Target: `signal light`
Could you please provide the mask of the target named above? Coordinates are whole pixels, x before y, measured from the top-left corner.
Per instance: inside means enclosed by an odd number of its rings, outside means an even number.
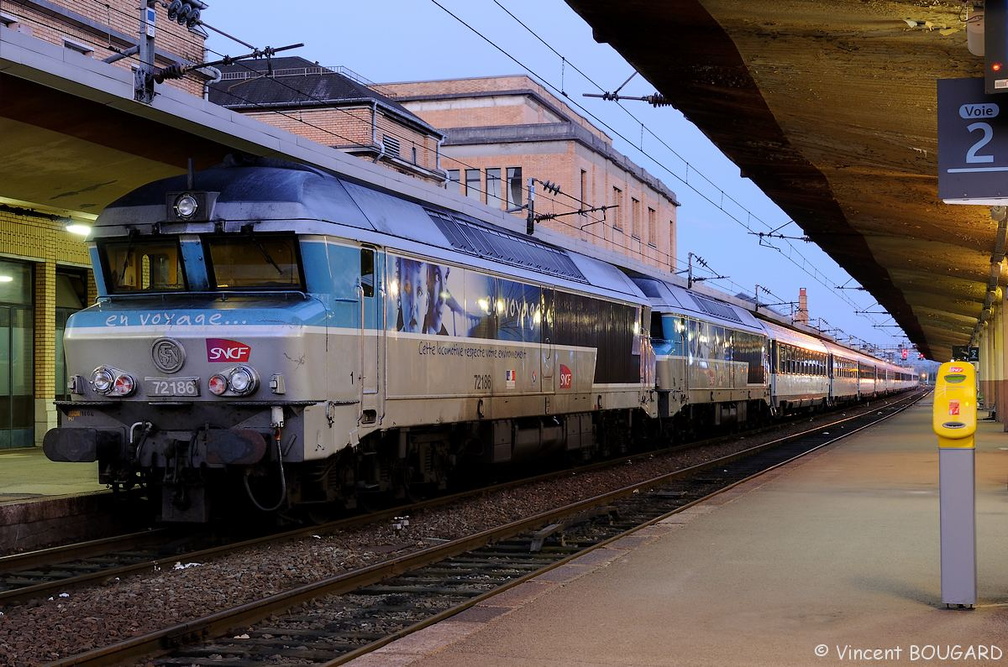
[[[1008,93],[1008,73],[1004,66],[1008,61],[1008,7],[1005,0],[987,0],[984,4],[983,22],[985,94]]]
[[[222,396],[228,391],[228,383],[227,378],[220,374],[213,374],[208,381],[208,387],[211,393],[217,396]]]

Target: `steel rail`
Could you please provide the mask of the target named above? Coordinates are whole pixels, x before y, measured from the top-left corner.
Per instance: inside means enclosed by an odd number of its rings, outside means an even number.
[[[865,415],[859,415],[792,434],[696,465],[674,471],[612,491],[515,521],[446,543],[425,548],[384,562],[301,586],[258,600],[103,647],[91,650],[50,663],[54,667],[69,665],[116,665],[132,659],[162,655],[174,647],[227,633],[319,597],[347,593],[383,580],[561,520],[567,517],[639,492],[643,488],[658,486],[695,473],[751,456],[852,420]],[[898,408],[869,424],[834,437],[801,454],[724,487],[711,495],[717,495],[743,482],[822,448],[891,417],[922,398],[926,394],[914,394]],[[403,630],[350,654],[345,654],[330,664],[341,664],[354,655],[369,652],[407,633]],[[477,602],[482,596],[454,609],[453,614]],[[410,632],[436,621],[430,620],[412,627]],[[676,509],[681,511],[695,502]]]

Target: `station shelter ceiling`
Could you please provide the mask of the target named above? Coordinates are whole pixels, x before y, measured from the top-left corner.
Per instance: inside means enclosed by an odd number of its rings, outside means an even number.
[[[974,9],[974,0],[673,0],[565,0],[592,27],[597,41],[609,43],[712,141],[746,175],[888,311],[919,350],[932,360],[950,360],[951,346],[970,344],[991,301],[1000,304],[1002,291],[988,289],[995,280],[1004,286],[996,209],[982,205],[949,205],[938,199],[936,80],[983,76],[983,60],[967,49],[967,20]]]

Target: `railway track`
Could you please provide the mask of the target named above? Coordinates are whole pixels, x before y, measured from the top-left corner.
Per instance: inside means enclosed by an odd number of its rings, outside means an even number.
[[[227,553],[264,544],[300,539],[312,534],[328,534],[353,529],[365,524],[393,520],[396,516],[465,501],[475,495],[548,480],[569,474],[569,471],[560,471],[512,481],[494,486],[414,503],[409,506],[371,512],[366,515],[285,531],[264,531],[254,537],[244,537],[207,531],[192,532],[190,528],[176,527],[150,530],[12,555],[0,556],[0,607],[64,593],[75,588],[146,572],[170,569],[180,562],[203,562]],[[714,444],[727,438],[717,438],[702,442],[690,443],[673,448],[669,452]],[[578,473],[601,469],[614,464],[610,461],[579,467]],[[620,459],[620,461],[634,461],[659,454],[652,452]],[[755,430],[746,435],[758,437],[759,431]]]
[[[486,598],[624,534],[687,507],[754,476],[823,447],[893,415],[922,397],[918,394],[879,410],[818,426],[809,431],[753,446],[749,449],[532,516],[438,544],[434,544],[346,573],[298,586],[258,600],[56,661],[53,665],[103,665],[136,663],[164,665],[340,664],[458,612]]]

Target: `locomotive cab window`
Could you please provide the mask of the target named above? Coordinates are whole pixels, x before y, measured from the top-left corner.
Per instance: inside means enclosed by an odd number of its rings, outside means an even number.
[[[304,290],[304,283],[296,237],[288,236],[250,235],[205,237],[204,242],[208,259],[212,286],[217,289],[283,289]]]
[[[173,291],[186,290],[185,276],[182,266],[178,242],[174,239],[135,239],[98,242],[98,249],[108,288],[111,293],[123,293]]]
[[[374,263],[374,250],[370,248],[362,248],[360,253],[361,271],[361,281],[362,293],[365,298],[369,298],[374,296]]]

